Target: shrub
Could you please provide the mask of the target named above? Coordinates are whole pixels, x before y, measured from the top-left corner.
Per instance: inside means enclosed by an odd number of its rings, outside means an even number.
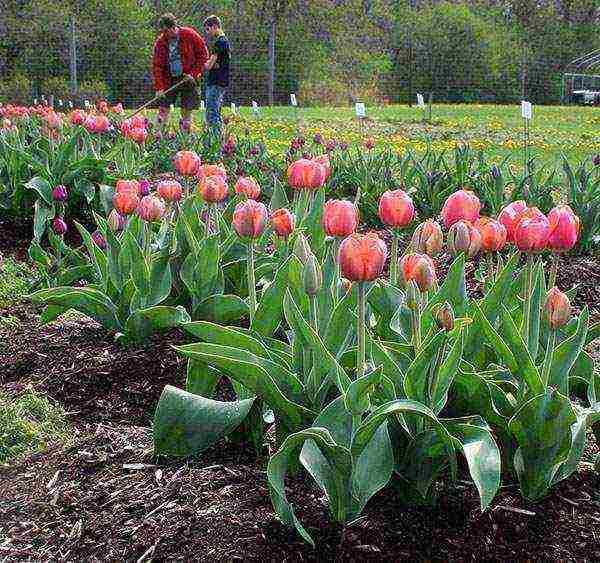
[[[0,81],[0,103],[10,103],[24,105],[30,101],[31,97],[31,82],[29,78],[22,74],[15,74],[7,80]]]

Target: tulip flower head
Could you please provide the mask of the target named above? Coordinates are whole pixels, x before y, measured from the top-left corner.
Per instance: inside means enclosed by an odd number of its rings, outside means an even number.
[[[174,180],[162,180],[157,185],[157,192],[159,196],[168,202],[177,202],[181,200],[183,193],[183,188],[180,183]]]
[[[420,291],[425,292],[432,288],[437,280],[436,275],[435,266],[431,258],[425,254],[414,253],[410,254],[405,254],[400,261],[400,269],[402,280],[405,285],[411,281],[416,283]]]
[[[537,207],[531,207],[522,213],[514,231],[515,244],[520,251],[528,253],[533,253],[542,252],[546,247],[550,233],[550,223],[544,214]]]
[[[236,207],[233,214],[233,226],[238,236],[244,238],[255,239],[261,236],[265,228],[268,217],[268,213],[265,205],[254,200],[249,199],[239,203]]]
[[[107,242],[106,240],[100,231],[96,230],[92,235],[91,237],[93,241],[101,250],[105,250],[107,247]]]
[[[107,220],[108,226],[112,232],[119,232],[123,230],[125,226],[126,222],[126,218],[122,215],[114,208],[110,213]]]
[[[440,224],[430,219],[419,225],[415,230],[411,242],[411,247],[414,252],[424,253],[430,256],[435,256],[442,250],[444,242],[443,238],[443,234]]]
[[[484,252],[498,252],[505,246],[507,238],[507,230],[499,221],[486,217],[482,217],[475,223],[475,227],[481,235],[481,247]]]
[[[455,317],[453,308],[451,304],[447,301],[438,306],[435,310],[435,318],[436,322],[439,327],[449,333],[454,327]]]
[[[95,134],[100,134],[105,132],[109,130],[111,125],[109,119],[104,115],[91,115],[86,118],[84,125],[88,132]]]
[[[237,194],[244,194],[250,199],[258,199],[261,191],[258,183],[253,177],[249,176],[240,176],[237,181],[234,189]]]
[[[75,110],[71,112],[70,117],[70,121],[72,125],[77,125],[79,126],[84,125],[87,117],[84,111],[80,110]]]
[[[323,187],[325,183],[327,174],[325,167],[321,164],[312,159],[305,158],[292,162],[287,171],[288,182],[291,188],[302,190],[314,190]]]
[[[594,156],[592,161],[594,166],[599,167],[600,167],[600,154],[598,154]]]
[[[207,164],[199,166],[198,171],[196,175],[197,179],[201,181],[206,177],[217,176],[221,177],[225,181],[227,181],[227,173],[225,169],[222,164]]]
[[[448,249],[450,253],[455,255],[463,253],[469,258],[474,256],[482,249],[482,237],[479,231],[469,223],[461,220],[451,226],[448,233]]]
[[[61,217],[57,217],[53,220],[52,225],[52,229],[55,234],[61,236],[67,233],[68,228],[66,223]]]
[[[63,202],[67,200],[68,198],[68,193],[67,188],[63,185],[57,185],[52,191],[52,199],[55,201],[59,202]]]
[[[121,215],[130,215],[135,212],[140,202],[137,192],[129,191],[124,191],[118,192],[113,197],[113,205],[115,210]]]
[[[139,182],[139,192],[141,196],[146,196],[150,194],[150,186],[151,188],[150,182],[146,179],[141,179]]]
[[[355,232],[358,225],[358,209],[352,202],[345,200],[329,200],[324,205],[322,223],[327,236],[342,237],[348,236]]]
[[[402,190],[387,190],[381,197],[379,203],[379,216],[382,222],[390,227],[401,228],[408,226],[413,220],[415,216],[415,208],[412,199],[407,193]]]
[[[141,219],[147,222],[151,222],[159,220],[165,215],[165,205],[163,201],[155,196],[151,195],[143,197],[140,202],[137,211]]]
[[[448,228],[457,222],[462,220],[474,223],[479,217],[481,206],[480,200],[473,191],[465,190],[459,190],[450,195],[445,202],[441,212],[442,219],[445,227]]]
[[[568,205],[559,205],[551,210],[548,215],[550,230],[548,241],[548,247],[555,252],[561,253],[571,250],[577,242],[581,228],[581,224],[579,219]]]
[[[331,167],[329,155],[325,154],[323,155],[317,156],[312,159],[315,162],[319,164],[324,168],[325,172],[325,181],[327,181],[331,174]]]
[[[295,217],[287,208],[282,208],[272,212],[270,219],[272,226],[277,235],[283,238],[287,238],[293,231],[295,226]]]
[[[221,176],[207,176],[201,180],[198,186],[198,190],[205,201],[209,203],[217,203],[222,201],[228,196],[228,186],[225,179]]]
[[[371,137],[364,139],[363,145],[366,150],[371,151],[375,146],[375,140]]]
[[[195,176],[198,172],[201,162],[200,158],[194,151],[179,151],[175,156],[173,160],[174,166],[178,173],[184,176]]]
[[[50,129],[59,129],[63,123],[61,115],[54,111],[50,110],[45,114],[44,119],[46,126]]]
[[[507,232],[507,242],[514,242],[514,236],[516,227],[522,213],[527,210],[527,205],[525,201],[521,200],[517,200],[509,204],[503,208],[498,216],[498,220],[505,228]]]
[[[560,291],[557,287],[553,287],[547,292],[546,299],[544,306],[544,313],[552,329],[555,330],[567,324],[571,318],[571,306],[567,295]]]
[[[340,245],[338,259],[343,277],[353,282],[359,282],[372,281],[381,275],[387,256],[387,248],[385,242],[372,232],[365,235],[361,234],[354,234],[344,239]]]

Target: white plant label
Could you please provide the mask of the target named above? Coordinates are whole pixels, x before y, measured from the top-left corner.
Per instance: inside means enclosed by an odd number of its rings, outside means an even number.
[[[36,97],[34,100],[34,105],[37,105],[38,104],[38,100]]]
[[[200,100],[200,109],[201,111],[205,111],[205,102],[204,100]]]
[[[530,120],[532,119],[532,105],[530,102],[526,101],[522,101],[521,106],[522,113],[522,117],[525,119]]]
[[[355,105],[355,109],[356,115],[358,118],[362,118],[366,117],[366,109],[365,104],[361,102],[357,102]]]
[[[417,104],[419,108],[424,109],[425,109],[425,103],[424,98],[422,94],[418,93],[417,96]]]
[[[231,104],[231,111],[235,116],[237,113],[237,108],[235,103],[233,101]]]
[[[257,115],[259,111],[259,107],[257,102],[256,101],[252,101],[252,109],[253,113]]]
[[[69,103],[69,108],[72,109],[73,107],[73,102],[71,101],[67,102]]]
[[[290,99],[291,105],[295,107],[298,105],[297,102],[296,95],[293,93],[290,94]]]
[[[59,106],[62,107],[63,105],[63,100],[61,99],[59,99]]]

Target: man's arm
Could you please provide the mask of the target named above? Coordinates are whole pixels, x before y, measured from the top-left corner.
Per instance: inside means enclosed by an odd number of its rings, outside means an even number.
[[[169,86],[169,77],[166,70],[167,56],[163,45],[159,39],[155,43],[153,57],[153,73],[155,90],[157,93],[165,91]]]
[[[189,74],[195,79],[199,78],[202,75],[205,65],[209,58],[209,54],[205,43],[203,39],[195,30],[191,30],[191,37],[195,53],[195,58],[194,65]]]

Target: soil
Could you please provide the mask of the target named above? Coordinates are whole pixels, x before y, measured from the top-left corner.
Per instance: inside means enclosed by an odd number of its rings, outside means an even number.
[[[11,255],[20,260],[25,259],[33,231],[33,224],[31,219],[15,220],[17,219],[9,219],[0,217],[0,257]]]

